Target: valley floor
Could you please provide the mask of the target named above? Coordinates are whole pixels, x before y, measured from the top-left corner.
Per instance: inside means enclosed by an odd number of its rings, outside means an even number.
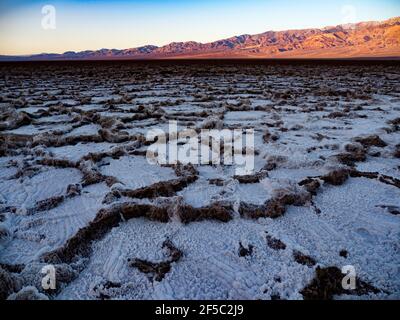
[[[0,64],[0,299],[36,298],[70,299],[400,299],[400,66],[384,64],[262,64],[150,63]],[[254,173],[237,177],[235,165],[156,165],[148,163],[146,134],[152,129],[167,129],[170,120],[177,120],[178,129],[255,129],[255,145],[249,152],[254,158]],[[55,266],[57,287],[50,291],[42,289],[42,267],[50,264]],[[342,267],[351,265],[356,273],[356,290],[342,288]]]

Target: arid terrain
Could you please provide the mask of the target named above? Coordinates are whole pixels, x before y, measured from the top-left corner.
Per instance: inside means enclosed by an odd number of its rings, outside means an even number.
[[[302,62],[165,62],[108,62],[0,64],[0,299],[370,299],[400,299],[400,64],[385,62]],[[187,164],[165,165],[150,164],[145,157],[150,143],[145,138],[150,129],[166,129],[170,120],[176,120],[180,129],[255,129],[255,148],[245,151],[254,156],[255,171],[248,175],[236,175],[234,165]],[[41,269],[47,265],[55,265],[57,289],[43,290]],[[348,290],[342,287],[342,267],[352,265],[356,272],[356,289]]]

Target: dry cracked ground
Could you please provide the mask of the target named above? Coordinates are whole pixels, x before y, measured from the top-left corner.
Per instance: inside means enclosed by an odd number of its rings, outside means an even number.
[[[2,64],[0,71],[0,299],[391,299],[400,297],[400,130],[400,66],[387,64],[292,64],[122,63]],[[255,157],[255,174],[237,177],[234,165],[154,165],[148,163],[146,133],[153,128],[167,129],[169,120],[177,120],[179,128],[255,129],[255,149],[249,150]],[[43,290],[41,268],[49,264],[56,268],[56,290]],[[343,290],[341,268],[351,264],[356,270],[356,290]]]

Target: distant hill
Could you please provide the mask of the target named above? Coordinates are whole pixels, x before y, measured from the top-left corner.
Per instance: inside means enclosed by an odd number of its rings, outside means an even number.
[[[174,42],[161,47],[149,45],[141,47],[121,50],[113,49],[104,49],[93,51],[89,50],[80,52],[66,52],[62,54],[43,54],[28,56],[15,57],[0,56],[0,60],[68,60],[125,59],[161,59],[184,58],[344,58],[371,57],[375,58],[382,57],[400,57],[400,16],[379,22],[375,21],[326,27],[321,29],[310,29],[279,31],[269,31],[254,35],[241,35],[205,44],[193,41],[185,42]]]

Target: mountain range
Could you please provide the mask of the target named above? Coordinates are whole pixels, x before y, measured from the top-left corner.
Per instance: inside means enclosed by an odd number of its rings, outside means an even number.
[[[400,58],[400,17],[395,17],[384,21],[373,21],[318,28],[281,31],[269,31],[254,35],[246,34],[208,43],[202,43],[193,41],[183,42],[174,42],[160,47],[152,45],[120,50],[114,49],[89,50],[78,52],[69,51],[62,54],[50,54],[46,53],[28,56],[0,56],[0,60],[86,60],[131,59],[197,59],[220,58],[353,58],[370,57],[377,58],[381,57]]]

